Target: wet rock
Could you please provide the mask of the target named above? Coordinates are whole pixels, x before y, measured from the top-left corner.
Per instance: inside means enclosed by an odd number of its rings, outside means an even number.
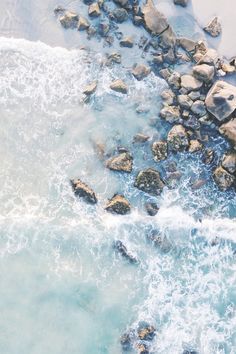
[[[91,95],[96,91],[97,85],[97,81],[93,81],[93,82],[86,86],[83,90],[83,94],[87,95],[85,96],[89,96]]]
[[[206,44],[202,41],[198,41],[196,44],[195,49],[195,55],[194,53],[193,58],[195,62],[199,62],[204,56],[206,54],[207,50]]]
[[[200,99],[201,95],[200,91],[193,91],[188,94],[188,95],[191,99],[193,101]]]
[[[115,63],[120,64],[121,62],[121,54],[116,52],[113,52],[115,53],[110,53],[112,54],[108,55],[108,59],[109,63]]]
[[[194,350],[189,349],[185,349],[187,350],[184,350],[182,354],[198,354],[198,352]]]
[[[188,135],[186,129],[181,125],[176,125],[172,127],[168,134],[167,140],[169,149],[173,151],[182,151],[188,148],[189,144]]]
[[[170,64],[175,62],[176,60],[175,52],[174,52],[173,48],[170,48],[167,53],[163,55],[163,58],[166,63],[170,63]]]
[[[133,339],[134,336],[132,332],[129,332],[125,333],[121,336],[120,341],[122,348],[124,351],[128,351],[132,349],[132,345]]]
[[[153,340],[154,336],[155,338],[156,331],[155,327],[145,322],[141,322],[138,327],[137,332],[138,336],[140,340],[144,340],[148,341]]]
[[[105,207],[105,211],[106,210],[112,213],[123,215],[130,213],[131,207],[130,203],[125,199],[123,195],[121,195],[115,194],[108,202]]]
[[[224,73],[229,74],[234,73],[235,71],[235,66],[233,66],[229,64],[225,63],[222,63],[220,67],[223,71]]]
[[[127,94],[128,90],[127,85],[122,81],[124,80],[118,79],[116,80],[115,80],[111,83],[110,88],[114,91],[124,94]]]
[[[132,71],[133,76],[139,81],[140,81],[149,75],[151,70],[150,69],[150,68],[143,64],[142,64],[135,66],[133,70]]]
[[[139,26],[143,24],[143,18],[140,16],[134,16],[133,21],[134,25]]]
[[[157,10],[152,1],[153,0],[148,0],[146,4],[142,9],[142,11],[144,18],[144,24],[146,29],[150,32],[155,35],[158,35],[165,31],[169,26],[169,25],[165,16]]]
[[[186,75],[181,76],[181,87],[186,89],[187,92],[194,91],[198,91],[202,86],[202,82],[198,80],[194,77],[191,75],[186,74]]]
[[[181,84],[181,77],[179,73],[178,72],[174,72],[172,73],[171,73],[167,80],[168,84],[172,87],[177,90],[180,88]]]
[[[87,202],[91,204],[95,204],[97,203],[97,199],[96,195],[92,189],[86,184],[79,179],[75,179],[70,181],[75,195],[83,199]]]
[[[169,26],[159,37],[160,44],[159,42],[160,47],[161,47],[166,49],[175,47],[176,43],[176,36],[172,28],[172,27]]]
[[[191,109],[191,111],[196,115],[199,117],[201,117],[205,115],[206,115],[207,111],[206,113],[206,107],[203,101],[199,100],[197,100],[192,104]]]
[[[134,186],[143,191],[152,195],[159,195],[162,191],[165,185],[165,184],[160,175],[159,171],[156,170],[152,168],[147,169],[139,172],[135,180]]]
[[[138,263],[137,258],[135,257],[129,252],[128,251],[126,247],[123,243],[122,241],[118,240],[114,242],[113,246],[116,251],[123,257],[129,261],[131,263]]]
[[[189,147],[189,152],[193,153],[202,150],[203,146],[201,142],[200,142],[196,139],[192,140],[190,140]]]
[[[164,102],[164,105],[170,106],[168,105],[173,105],[175,97],[175,95],[173,91],[169,89],[164,90],[161,94],[161,98],[162,98]]]
[[[129,36],[125,37],[120,41],[120,46],[123,47],[132,48],[134,44],[133,38]]]
[[[203,153],[202,160],[204,164],[209,165],[213,162],[215,155],[214,150],[210,149],[205,149]]]
[[[145,207],[148,215],[150,216],[154,216],[158,213],[159,209],[156,203],[150,202],[149,202],[145,204]]]
[[[159,72],[160,75],[163,79],[168,80],[170,77],[172,73],[170,70],[171,69],[165,68],[163,70],[162,68]]]
[[[236,117],[228,122],[220,126],[219,131],[222,134],[232,143],[235,149],[236,149]]]
[[[198,118],[194,115],[192,115],[190,114],[188,118],[184,122],[183,120],[183,124],[185,128],[189,128],[193,130],[195,130],[195,131],[200,129],[200,123]]]
[[[190,0],[174,0],[174,4],[179,5],[183,7],[186,7],[188,5],[188,1]]]
[[[193,74],[196,79],[203,82],[208,83],[212,81],[214,77],[215,71],[214,66],[206,64],[201,64],[193,67]]]
[[[60,17],[59,20],[62,26],[66,29],[72,28],[72,29],[77,27],[79,18],[78,16],[79,15],[74,12],[66,11],[63,16]]]
[[[128,18],[128,12],[123,8],[117,8],[112,12],[112,16],[116,21],[116,22],[120,23],[125,22]]]
[[[79,31],[87,30],[90,26],[90,25],[89,21],[85,18],[81,16],[79,16],[78,26],[77,27]]]
[[[150,138],[149,136],[141,133],[139,133],[135,135],[133,139],[133,143],[143,143],[147,142]]]
[[[214,17],[208,24],[205,28],[204,26],[204,30],[213,37],[216,37],[220,35],[222,31],[222,28],[218,17]]]
[[[223,81],[217,81],[212,87],[208,93],[205,102],[207,108],[209,112],[215,116],[219,121],[223,121],[229,117],[233,112],[236,108],[236,87]]]
[[[166,159],[168,155],[167,144],[165,141],[157,141],[152,144],[152,151],[154,159],[157,162],[161,161]]]
[[[199,179],[195,181],[191,184],[191,189],[193,190],[197,190],[203,187],[207,182],[205,179]]]
[[[136,346],[137,349],[137,353],[140,354],[150,354],[149,349],[148,351],[148,346],[146,344],[142,343],[138,343]]]
[[[181,38],[178,38],[177,42],[182,48],[188,52],[192,52],[195,51],[196,42],[190,39],[183,37],[179,37]]]
[[[128,153],[127,152],[123,152],[118,155],[111,158],[106,162],[106,167],[112,170],[117,171],[128,172],[129,174],[132,170],[133,160],[132,156]]]
[[[223,168],[227,171],[232,174],[235,174],[236,172],[236,153],[232,152],[233,153],[229,153],[223,156],[222,163],[221,163]]]
[[[225,170],[222,166],[218,166],[213,173],[213,178],[215,182],[219,187],[222,191],[229,189],[235,182],[235,177]]]
[[[94,2],[96,3],[93,3],[89,6],[88,11],[89,16],[93,17],[97,17],[101,15],[101,13],[98,3]]]
[[[103,37],[107,36],[108,33],[110,29],[110,24],[108,19],[104,18],[100,20],[97,26],[98,30],[98,33]]]
[[[160,114],[160,116],[166,120],[167,122],[172,123],[178,122],[180,118],[180,110],[178,106],[165,106],[161,109]]]
[[[207,49],[206,53],[204,54],[198,62],[198,66],[200,64],[206,64],[214,66],[216,66],[217,62],[219,58],[218,54],[216,50],[209,48],[211,49]]]
[[[180,106],[180,107],[184,109],[188,109],[189,110],[193,104],[193,102],[189,96],[187,95],[181,95],[177,96],[177,98],[178,102]]]

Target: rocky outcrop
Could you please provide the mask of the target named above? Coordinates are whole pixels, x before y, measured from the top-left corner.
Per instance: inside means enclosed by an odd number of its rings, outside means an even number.
[[[223,81],[217,81],[212,87],[208,93],[205,102],[208,111],[215,116],[216,119],[220,121],[224,121],[225,119],[229,118],[236,108],[236,87]]]
[[[222,31],[222,28],[218,17],[214,17],[208,24],[205,28],[204,26],[204,30],[213,37],[216,37],[220,35]]]
[[[131,209],[131,205],[130,204],[124,196],[122,195],[115,194],[108,202],[105,207],[105,210],[112,213],[123,215],[130,213]]]
[[[235,182],[235,177],[224,169],[222,166],[218,166],[213,173],[213,176],[214,180],[221,190],[224,190],[222,191],[229,189]]]
[[[97,198],[95,192],[86,184],[79,179],[75,179],[70,181],[75,195],[83,199],[87,202],[91,204],[93,204],[97,203]]]
[[[159,171],[156,170],[152,168],[147,169],[139,172],[135,180],[134,186],[143,191],[151,195],[159,195],[162,191],[165,185],[165,184],[160,175]]]
[[[187,149],[189,145],[188,135],[186,129],[181,125],[176,125],[172,127],[168,134],[167,140],[169,149],[173,151],[182,151]]]
[[[157,141],[152,144],[152,151],[154,159],[157,162],[161,161],[166,159],[168,155],[167,144],[165,141]]]
[[[220,126],[219,131],[222,134],[233,144],[235,150],[236,148],[236,117],[228,122]]]
[[[124,82],[124,81],[120,79],[116,79],[118,80],[115,80],[111,83],[110,88],[114,91],[124,94],[127,94],[128,90],[127,86]]]
[[[111,158],[106,162],[106,167],[112,170],[117,171],[128,172],[129,174],[132,170],[133,160],[132,156],[128,153],[127,152],[123,152],[118,155]]]
[[[125,245],[124,245],[122,241],[118,240],[114,242],[113,246],[116,251],[123,257],[131,263],[138,263],[138,262],[137,258],[130,253],[127,249]]]

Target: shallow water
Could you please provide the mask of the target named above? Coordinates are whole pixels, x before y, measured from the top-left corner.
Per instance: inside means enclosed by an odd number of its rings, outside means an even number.
[[[150,135],[152,139],[165,137],[168,128],[158,117],[160,103],[159,94],[166,86],[165,82],[152,74],[139,83],[127,71],[129,55],[123,65],[103,66],[104,53],[111,50],[100,43],[91,50],[67,49],[62,47],[65,40],[67,48],[73,46],[77,32],[64,32],[54,24],[54,29],[46,44],[22,39],[0,38],[0,157],[1,161],[0,176],[0,292],[0,352],[6,354],[61,354],[112,354],[121,353],[119,338],[128,328],[135,328],[140,320],[148,321],[157,328],[157,334],[150,348],[151,353],[180,354],[185,349],[194,349],[203,354],[232,354],[236,352],[235,281],[236,206],[235,193],[220,193],[210,177],[210,171],[197,157],[186,154],[171,157],[183,174],[176,188],[165,190],[159,198],[151,198],[133,187],[134,178],[139,168],[157,165],[152,158],[149,146],[131,144],[134,134],[141,131]],[[105,144],[107,153],[113,153],[118,145],[129,148],[134,155],[134,171],[128,176],[107,171],[98,156],[95,147],[96,142]],[[68,179],[78,176],[91,185],[98,195],[99,205],[90,206],[75,198]],[[102,209],[107,200],[116,192],[123,193],[133,204],[132,214],[120,217],[108,214]],[[44,40],[43,28],[33,15],[22,31],[10,22],[6,35]],[[114,252],[113,241],[120,239],[139,260],[138,265],[131,265]],[[128,97],[110,91],[109,83],[117,77],[124,78],[130,88]],[[85,85],[95,79],[99,80],[97,92],[88,104],[84,105],[82,91]],[[145,201],[156,200],[161,209],[155,217],[148,217],[144,209]],[[217,160],[227,144],[220,138],[215,138],[213,128],[209,133],[209,145],[217,144]],[[166,240],[164,248],[156,247],[148,238],[155,230]],[[193,192],[190,183],[200,177],[206,177],[209,182],[201,189]],[[44,1],[33,7],[38,16],[51,10]],[[30,12],[30,7],[16,1],[13,6]],[[136,113],[136,107],[150,107],[150,112],[141,114]],[[159,164],[159,168],[164,170],[165,162]],[[219,243],[211,246],[217,236]],[[132,55],[139,57],[135,48]],[[53,38],[55,33],[55,43],[49,43]],[[35,27],[41,27],[40,35]]]

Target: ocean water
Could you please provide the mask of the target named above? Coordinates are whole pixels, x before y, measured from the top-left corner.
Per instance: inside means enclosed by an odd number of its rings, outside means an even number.
[[[164,174],[166,161],[158,164],[153,161],[149,143],[145,145],[132,144],[133,136],[140,131],[150,135],[152,140],[164,138],[170,126],[159,119],[160,93],[166,86],[165,81],[152,74],[139,83],[129,73],[130,57],[126,54],[123,65],[104,66],[104,54],[112,50],[99,43],[88,49],[82,34],[81,42],[75,45],[75,32],[67,31],[64,40],[72,36],[72,42],[64,46],[62,42],[63,31],[51,20],[50,24],[61,37],[52,44],[54,31],[45,44],[41,41],[46,34],[38,34],[35,29],[38,24],[36,14],[22,30],[9,24],[8,31],[0,40],[0,183],[0,354],[121,354],[120,336],[129,329],[136,329],[139,321],[147,321],[158,329],[154,340],[148,344],[151,353],[182,354],[184,350],[194,350],[202,354],[234,354],[236,350],[236,283],[235,274],[236,228],[236,201],[234,192],[221,193],[212,181],[210,168],[203,165],[198,157],[186,153],[171,156],[170,160],[176,162],[182,177],[173,188],[165,189],[160,197],[154,198],[146,195],[133,187],[135,175],[143,167],[158,167]],[[107,170],[99,157],[96,144],[104,144],[107,154],[112,154],[118,146],[128,148],[134,156],[134,170],[129,176]],[[79,177],[93,187],[100,200],[96,206],[87,205],[73,195],[69,179]],[[111,215],[103,210],[106,200],[118,192],[124,194],[133,206],[131,214],[126,216]],[[114,252],[113,242],[120,239],[138,260],[138,264],[130,264]],[[216,162],[228,144],[216,135],[213,127],[209,131],[209,146],[216,146]],[[117,77],[125,79],[129,87],[129,94],[124,96],[109,89],[110,82]],[[86,105],[83,100],[82,89],[92,80],[99,80],[96,94]],[[155,217],[147,217],[144,206],[146,201],[156,201],[161,209]],[[207,178],[207,183],[199,190],[191,190],[191,183],[200,178]],[[164,240],[163,247],[158,247],[149,239],[154,233]],[[135,48],[131,56],[143,61]],[[150,110],[146,113],[136,113],[137,108]],[[50,6],[46,2],[38,6],[49,10]],[[15,1],[15,10],[23,3]]]

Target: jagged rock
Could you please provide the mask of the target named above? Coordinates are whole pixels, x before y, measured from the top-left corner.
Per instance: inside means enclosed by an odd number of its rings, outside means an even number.
[[[188,5],[188,1],[190,0],[174,0],[174,4],[179,5],[183,7],[186,7]]]
[[[149,75],[151,70],[150,69],[150,68],[143,64],[141,64],[136,66],[135,66],[133,70],[132,71],[133,76],[139,81],[141,81],[141,80]]]
[[[175,95],[173,91],[169,89],[164,90],[161,94],[161,98],[162,98],[164,102],[163,104],[169,106],[169,105],[173,105],[175,97]]]
[[[177,90],[180,88],[181,82],[181,77],[179,73],[178,72],[175,72],[171,73],[169,77],[167,79],[168,84],[172,87]]]
[[[219,121],[223,121],[229,117],[234,111],[236,108],[236,87],[223,81],[217,81],[212,87],[208,93],[205,102],[207,108],[209,112],[215,116]]]
[[[97,199],[96,195],[92,189],[86,184],[79,179],[75,179],[70,181],[74,192],[76,196],[78,196],[83,199],[87,202],[91,204],[95,204],[97,203]]]
[[[236,117],[228,122],[220,126],[219,131],[222,134],[233,144],[235,150],[236,148]]]
[[[154,160],[158,162],[166,159],[168,155],[167,144],[165,141],[157,141],[152,144],[152,151],[154,159]]]
[[[152,195],[159,195],[162,191],[165,185],[165,184],[160,175],[159,171],[156,170],[152,168],[147,169],[139,172],[135,180],[134,186],[143,191]]]
[[[89,6],[88,11],[89,16],[93,17],[97,17],[101,15],[101,13],[98,3],[95,2],[93,3]]]
[[[144,340],[149,341],[153,339],[156,333],[156,331],[155,327],[145,322],[141,322],[139,325],[137,330],[138,336],[140,340]]]
[[[189,110],[193,104],[193,102],[189,96],[187,95],[181,95],[177,96],[177,98],[178,102],[180,106],[180,107],[184,109],[188,109]]]
[[[187,92],[193,91],[197,91],[201,88],[203,83],[191,75],[186,74],[186,75],[181,76],[181,87],[185,89],[186,89]]]
[[[129,36],[125,37],[120,41],[120,46],[123,47],[132,48],[134,44],[133,38]]]
[[[193,67],[193,74],[196,79],[203,82],[208,83],[212,81],[214,77],[215,71],[214,66],[206,64],[201,64]]]
[[[143,143],[147,142],[150,138],[149,136],[141,133],[139,133],[135,135],[133,139],[133,143]]]
[[[127,20],[128,18],[128,12],[123,8],[116,8],[112,13],[112,17],[117,21],[115,22],[121,23]]]
[[[213,37],[216,37],[220,35],[222,31],[222,28],[220,23],[218,17],[214,17],[208,24],[205,28],[204,26],[204,30]]]
[[[209,165],[213,162],[215,155],[214,150],[210,149],[205,149],[203,153],[202,160],[204,164]]]
[[[79,17],[77,16],[79,15],[74,12],[66,11],[63,16],[60,17],[59,20],[62,26],[66,29],[72,28],[76,28],[78,24]]]
[[[178,122],[180,118],[180,110],[178,106],[165,106],[161,109],[160,114],[160,116],[166,120],[167,122],[172,123]]]
[[[203,146],[197,139],[193,139],[195,140],[190,140],[189,147],[189,152],[193,153],[202,150]]]
[[[153,216],[155,216],[159,210],[159,209],[156,203],[150,202],[149,202],[145,204],[145,207],[148,215]]]
[[[168,134],[167,140],[169,149],[171,150],[176,151],[181,151],[187,149],[189,145],[188,135],[186,129],[181,125],[176,125],[172,127]]]
[[[152,1],[153,0],[147,0],[147,2],[142,9],[142,11],[144,18],[144,24],[147,30],[151,32],[152,34],[157,35],[158,35],[164,32],[169,26],[169,25],[165,16],[157,10]]]
[[[127,152],[123,152],[118,155],[111,158],[106,162],[106,167],[112,170],[119,171],[121,171],[130,173],[132,170],[133,160],[132,156],[128,153]]]
[[[219,58],[217,51],[214,49],[210,49],[212,48],[208,49],[207,49],[206,53],[201,57],[197,64],[206,64],[210,65],[215,66]]]
[[[90,25],[89,21],[85,18],[81,16],[79,16],[78,26],[77,27],[79,31],[87,30],[90,26]]]
[[[97,81],[94,81],[88,85],[84,88],[83,93],[84,94],[88,96],[92,95],[96,90],[97,86]]]
[[[200,99],[201,95],[200,91],[193,91],[188,94],[188,96],[192,99],[190,100],[195,101],[199,99]]]
[[[115,80],[111,83],[110,88],[114,91],[124,94],[127,94],[128,90],[127,85],[120,79],[116,79],[118,80]]]
[[[105,207],[105,210],[109,211],[109,212],[117,214],[124,215],[129,213],[131,209],[131,206],[129,202],[125,199],[123,195],[121,195],[115,194],[108,202]]]
[[[233,153],[229,153],[223,156],[222,163],[221,163],[223,168],[229,172],[229,173],[234,174],[236,173],[236,153],[232,152]]]
[[[199,117],[201,117],[205,115],[206,115],[207,111],[206,113],[206,108],[204,102],[200,100],[196,100],[192,105],[191,107],[191,111],[196,115]]]
[[[218,166],[213,173],[213,177],[215,182],[219,187],[222,191],[229,189],[235,182],[235,177],[225,170],[222,166]]]
[[[190,39],[183,37],[179,37],[181,38],[178,38],[177,42],[182,48],[188,52],[192,52],[195,51],[196,43],[196,42]]]
[[[129,252],[128,251],[126,247],[123,243],[122,241],[118,240],[116,241],[115,241],[113,246],[115,250],[121,254],[121,256],[128,260],[131,263],[138,263],[137,258],[135,257]]]

